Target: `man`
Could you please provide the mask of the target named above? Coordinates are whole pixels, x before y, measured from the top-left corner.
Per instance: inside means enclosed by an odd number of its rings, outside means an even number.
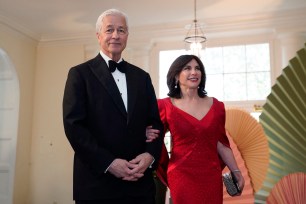
[[[159,115],[156,97],[149,74],[137,67],[124,61],[121,55],[126,46],[128,35],[127,16],[119,10],[111,9],[101,14],[97,21],[96,28],[96,33],[100,47],[100,53],[94,58],[70,69],[66,84],[63,101],[63,121],[66,135],[75,153],[74,160],[74,172],[73,197],[77,204],[150,204],[154,204],[155,188],[152,172],[159,158],[162,144],[162,136],[151,142],[146,142],[146,127],[152,123],[154,127],[162,132],[163,128]],[[115,62],[121,62],[118,66]]]

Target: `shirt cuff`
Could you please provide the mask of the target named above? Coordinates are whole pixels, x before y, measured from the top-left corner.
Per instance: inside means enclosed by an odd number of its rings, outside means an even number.
[[[153,160],[149,167],[150,168],[152,168],[153,163],[155,162],[155,158],[153,156]]]
[[[106,173],[107,173],[108,170],[114,161],[106,168],[107,169],[103,172]]]

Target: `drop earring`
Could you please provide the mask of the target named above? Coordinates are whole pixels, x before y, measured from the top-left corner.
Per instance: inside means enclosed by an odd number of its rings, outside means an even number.
[[[177,80],[174,88],[177,89],[178,85],[177,87],[178,84],[178,81]]]

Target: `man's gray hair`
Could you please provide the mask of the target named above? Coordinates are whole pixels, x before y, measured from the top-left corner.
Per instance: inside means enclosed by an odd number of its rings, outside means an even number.
[[[119,15],[124,17],[126,22],[127,28],[128,31],[128,19],[127,15],[123,12],[119,10],[115,9],[111,9],[104,11],[98,18],[96,24],[96,32],[99,33],[100,33],[102,25],[102,22],[105,16],[114,15]]]

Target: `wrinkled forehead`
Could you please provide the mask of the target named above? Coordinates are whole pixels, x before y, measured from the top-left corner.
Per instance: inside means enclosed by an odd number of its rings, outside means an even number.
[[[104,27],[110,27],[110,26],[114,27],[118,27],[127,28],[127,23],[125,17],[123,15],[115,14],[117,15],[113,14],[108,14],[110,15],[106,15],[102,20],[102,23]]]

